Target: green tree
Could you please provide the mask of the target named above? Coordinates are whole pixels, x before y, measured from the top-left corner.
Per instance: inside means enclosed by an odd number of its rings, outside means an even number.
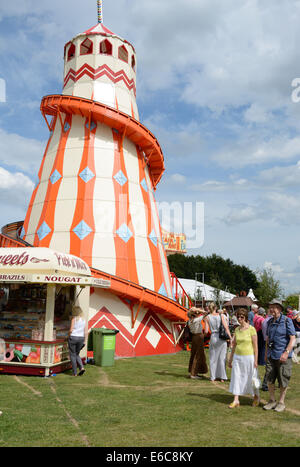
[[[217,280],[219,284],[219,288],[223,290],[227,287],[230,292],[237,294],[243,290],[247,291],[251,288],[254,290],[259,286],[255,273],[245,266],[235,264],[229,259],[225,259],[216,254],[205,257],[199,255],[195,256],[185,256],[180,254],[168,255],[168,259],[170,270],[175,273],[178,278],[195,279],[195,273],[204,273],[204,280],[206,284],[213,286],[213,281]]]
[[[299,294],[294,294],[290,295],[284,299],[284,305],[287,306],[285,307],[290,306],[297,310],[299,309],[299,299],[300,291]]]
[[[258,273],[258,278],[259,286],[253,291],[259,301],[263,307],[267,307],[271,300],[276,298],[278,299],[283,298],[283,290],[281,286],[279,280],[274,279],[274,272],[270,269],[264,269]]]
[[[184,255],[178,254],[168,255],[168,259],[169,267],[171,272],[174,272],[177,277],[185,278],[189,278],[191,277],[187,277],[186,266],[186,258]]]
[[[213,295],[214,297],[214,301],[218,308],[221,308],[223,303],[221,297],[221,291],[223,287],[222,283],[217,277],[213,279],[212,280],[210,284],[214,289]]]

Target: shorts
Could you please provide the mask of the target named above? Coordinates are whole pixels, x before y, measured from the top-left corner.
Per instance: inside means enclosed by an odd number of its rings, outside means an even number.
[[[288,358],[286,362],[282,362],[279,360],[274,360],[268,357],[266,364],[266,379],[267,383],[271,384],[275,384],[276,379],[278,379],[279,385],[280,387],[284,388],[288,387],[292,372],[292,358]]]

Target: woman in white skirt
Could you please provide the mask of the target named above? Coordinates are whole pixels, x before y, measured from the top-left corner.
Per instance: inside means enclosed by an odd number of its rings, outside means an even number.
[[[229,408],[234,408],[239,406],[239,396],[249,394],[255,397],[254,398],[252,406],[259,406],[259,390],[253,388],[253,384],[252,382],[253,376],[257,376],[258,355],[257,336],[255,328],[248,323],[248,312],[244,309],[239,309],[236,314],[239,324],[235,331],[232,347],[232,351],[230,357],[228,365],[232,370],[229,390],[234,396],[234,400],[229,406]]]
[[[220,326],[222,321],[224,327],[231,341],[231,336],[227,320],[225,315],[218,312],[215,303],[210,303],[209,308],[210,313],[205,319],[205,333],[207,334],[210,327],[211,337],[209,347],[210,371],[210,380],[213,381],[219,379],[223,382],[227,380],[226,367],[227,341],[219,338],[219,332]]]

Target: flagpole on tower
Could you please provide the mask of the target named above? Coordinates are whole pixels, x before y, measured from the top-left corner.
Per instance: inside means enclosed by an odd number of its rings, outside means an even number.
[[[101,23],[102,25],[103,21],[102,5],[102,0],[97,0],[98,8],[98,23]]]

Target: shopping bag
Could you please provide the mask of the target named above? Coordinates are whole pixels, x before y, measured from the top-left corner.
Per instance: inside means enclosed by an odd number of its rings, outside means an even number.
[[[253,388],[257,390],[258,389],[261,387],[261,381],[258,374],[257,368],[255,368],[253,372],[252,380],[252,384]]]

